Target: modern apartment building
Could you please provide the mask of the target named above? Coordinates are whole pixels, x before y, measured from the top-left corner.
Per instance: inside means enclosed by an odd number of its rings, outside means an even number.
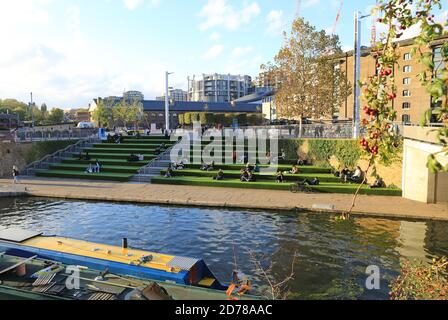
[[[188,101],[188,92],[181,89],[170,89],[169,92],[169,100],[172,101]],[[165,93],[164,95],[157,97],[156,96],[156,101],[165,101]]]
[[[188,77],[188,91],[189,101],[200,102],[231,102],[249,94],[253,92],[252,78],[247,75],[213,74],[203,74],[200,76],[193,76],[192,78]]]
[[[132,101],[133,100],[143,101],[144,100],[144,96],[141,92],[137,91],[126,91],[128,92],[124,92],[123,97],[126,100]]]
[[[424,112],[429,109],[432,105],[431,97],[426,90],[421,84],[418,78],[418,74],[423,71],[423,67],[416,57],[411,54],[414,41],[412,39],[399,42],[397,48],[397,53],[399,56],[399,60],[393,71],[396,80],[397,88],[397,98],[392,102],[394,108],[397,112],[397,121],[407,123],[419,123]],[[361,80],[368,78],[370,76],[375,75],[377,71],[376,66],[377,62],[370,53],[370,48],[366,48],[362,51],[361,62]],[[345,73],[350,84],[354,85],[354,65],[353,52],[346,52],[340,59],[340,66]],[[448,42],[448,37],[444,37],[439,39],[432,44],[433,57],[436,70],[441,70],[444,65],[441,56],[441,44]],[[352,93],[340,107],[339,114],[339,119],[353,119],[354,107],[354,96]],[[367,103],[361,99],[361,108]],[[361,116],[364,116],[361,111]]]

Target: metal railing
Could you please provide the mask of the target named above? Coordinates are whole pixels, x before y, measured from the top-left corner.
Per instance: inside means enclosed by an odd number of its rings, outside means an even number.
[[[68,157],[73,156],[74,153],[79,153],[84,149],[90,147],[95,143],[101,141],[95,136],[90,136],[90,137],[80,140],[76,143],[54,153],[34,162],[30,164],[26,167],[25,172],[27,176],[35,175],[36,170],[48,169],[53,164],[59,163],[64,158]]]
[[[19,130],[16,134],[16,142],[20,143],[21,142],[47,141],[55,141],[70,140],[85,139],[93,135],[97,134],[98,130],[96,129],[75,129],[69,130],[45,130],[47,131],[39,130],[34,131],[32,130]]]
[[[144,179],[145,178],[152,175],[155,168],[159,168],[161,166],[165,165],[167,161],[170,161],[171,157],[170,157],[172,149],[173,149],[175,145],[173,145],[164,152],[157,157],[153,159],[145,166],[139,169],[137,174],[133,178],[138,181],[140,183],[142,183]]]

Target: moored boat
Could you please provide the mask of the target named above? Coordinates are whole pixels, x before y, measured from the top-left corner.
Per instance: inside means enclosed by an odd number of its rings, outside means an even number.
[[[211,289],[225,292],[229,288],[218,280],[203,260],[199,259],[175,256],[128,248],[126,239],[123,239],[122,246],[120,247],[55,236],[46,236],[38,232],[33,232],[17,229],[0,230],[0,251],[8,255],[25,258],[35,257],[41,259],[53,260],[66,265],[80,265],[93,270],[101,271],[106,270],[111,273],[130,277],[180,285]]]
[[[0,252],[0,300],[107,300],[224,300],[229,299],[228,295],[223,291],[140,279],[113,274],[109,272],[100,272],[96,270],[92,270],[84,266],[68,266],[56,261],[42,259],[35,256],[28,258],[19,257]],[[245,295],[239,299],[256,299],[254,296]]]

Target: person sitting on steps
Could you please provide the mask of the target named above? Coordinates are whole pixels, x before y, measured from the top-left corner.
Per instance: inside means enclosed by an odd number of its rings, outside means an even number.
[[[131,154],[129,158],[128,159],[129,162],[136,162],[140,161],[138,156],[134,154]]]
[[[248,174],[247,170],[243,169],[241,169],[241,174],[240,181],[243,182],[249,182],[249,172]]]
[[[276,179],[277,183],[281,183],[285,182],[285,178],[283,172],[280,170],[278,170],[276,177]]]
[[[171,165],[172,164],[170,164],[167,169],[166,173],[164,177],[167,178],[172,178],[173,176],[173,171]]]
[[[92,165],[93,164],[89,164],[87,168],[86,169],[85,173],[91,174],[94,173],[94,169]]]
[[[371,189],[384,188],[386,188],[386,184],[385,183],[381,177],[377,177],[374,183],[371,185],[370,186]]]
[[[160,155],[162,153],[166,151],[166,147],[165,143],[163,143],[158,147],[156,148],[155,153],[156,155]]]
[[[317,177],[312,180],[311,181],[307,179],[306,179],[301,183],[304,185],[314,186],[318,186],[320,183],[320,181]]]
[[[224,180],[224,173],[222,169],[220,169],[215,177],[212,178],[217,181]]]
[[[363,180],[363,174],[362,169],[358,166],[357,166],[355,171],[353,175],[350,178],[351,181],[355,183],[361,183]]]
[[[94,168],[94,170],[96,173],[100,173],[102,170],[102,165],[98,159],[97,158]]]
[[[300,173],[300,170],[298,166],[296,165],[294,165],[291,170],[290,173],[295,175]]]

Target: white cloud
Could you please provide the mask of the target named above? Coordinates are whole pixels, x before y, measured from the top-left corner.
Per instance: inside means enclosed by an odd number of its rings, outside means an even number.
[[[204,59],[208,60],[213,59],[219,56],[223,52],[224,48],[224,46],[220,44],[219,44],[211,47],[203,56]]]
[[[98,96],[119,95],[124,88],[140,90],[150,98],[163,89],[164,70],[168,67],[161,62],[156,60],[150,65],[130,62],[117,65],[116,60],[125,60],[114,49],[114,44],[106,44],[89,39],[89,33],[83,34],[82,13],[77,5],[62,6],[59,16],[50,14],[48,5],[52,0],[24,0],[20,1],[3,1],[0,6],[0,37],[8,46],[8,50],[3,50],[0,54],[0,98],[16,98],[27,102],[32,91],[38,104],[46,102],[48,106],[66,108],[86,106],[91,99]]]
[[[219,40],[221,37],[219,33],[217,32],[213,32],[210,36],[210,40],[215,41]]]
[[[267,28],[267,33],[274,35],[278,35],[279,34],[283,31],[283,12],[280,10],[273,10],[268,13],[268,14],[266,18]]]
[[[232,50],[231,56],[236,57],[240,57],[245,55],[253,51],[253,47],[251,46],[248,46],[244,47],[237,47]]]
[[[145,2],[145,0],[123,0],[124,4],[128,10],[132,11],[143,5]],[[160,0],[148,0],[149,4],[153,7],[158,7],[160,4]]]
[[[253,18],[259,15],[261,11],[260,7],[256,1],[250,2],[244,2],[241,9],[237,10],[225,0],[209,0],[198,15],[206,20],[200,24],[199,28],[202,30],[206,30],[218,27],[223,27],[229,30],[237,30],[241,25],[249,23]]]

